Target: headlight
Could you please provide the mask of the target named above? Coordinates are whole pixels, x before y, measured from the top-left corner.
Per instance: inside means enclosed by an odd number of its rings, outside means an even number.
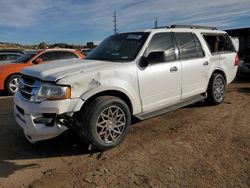
[[[71,88],[68,86],[63,86],[48,84],[42,84],[40,88],[38,89],[37,93],[34,97],[34,101],[39,102],[46,100],[53,100],[70,99],[71,97]]]

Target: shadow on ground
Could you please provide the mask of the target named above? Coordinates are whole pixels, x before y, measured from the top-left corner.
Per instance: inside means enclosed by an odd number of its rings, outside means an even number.
[[[11,140],[7,138],[9,136],[2,136],[0,140],[9,140],[8,146],[1,147],[0,158],[0,177],[7,177],[12,174],[16,171],[26,168],[39,168],[39,165],[34,163],[18,165],[14,160],[33,159],[59,157],[69,156],[84,155],[89,155],[89,157],[95,157],[98,159],[104,154],[93,150],[88,150],[88,146],[76,135],[70,131],[68,131],[63,134],[57,138],[39,142],[35,144],[31,144],[20,134],[16,135],[15,139]],[[10,136],[13,137],[15,136]]]
[[[10,96],[8,95],[4,92],[4,91],[0,91],[0,97],[5,96]]]

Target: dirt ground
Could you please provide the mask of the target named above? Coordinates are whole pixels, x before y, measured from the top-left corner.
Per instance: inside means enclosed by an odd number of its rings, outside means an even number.
[[[227,87],[226,100],[219,106],[207,106],[201,102],[133,125],[129,134],[123,143],[114,149],[101,153],[95,153],[91,154],[81,142],[70,134],[66,133],[55,139],[41,142],[33,145],[28,142],[13,118],[13,107],[12,97],[0,96],[0,187],[168,187],[172,188],[179,187],[223,187],[227,188],[236,187],[250,188],[250,81],[246,82],[237,81]]]

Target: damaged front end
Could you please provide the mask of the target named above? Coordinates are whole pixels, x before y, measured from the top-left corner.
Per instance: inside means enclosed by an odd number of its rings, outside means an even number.
[[[67,128],[72,130],[77,133],[80,137],[85,143],[90,145],[91,144],[88,138],[88,136],[85,131],[80,121],[76,117],[68,115],[69,114],[60,114],[62,115],[57,115],[56,119],[56,123],[63,126],[67,127]]]

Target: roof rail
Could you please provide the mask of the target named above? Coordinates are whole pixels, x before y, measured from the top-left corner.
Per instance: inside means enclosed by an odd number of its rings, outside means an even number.
[[[171,27],[167,26],[160,26],[152,29],[163,29],[164,28],[169,29]]]
[[[205,26],[191,25],[171,25],[170,29],[171,28],[183,28],[198,29],[206,29],[213,30],[217,30],[217,28],[215,27]]]

